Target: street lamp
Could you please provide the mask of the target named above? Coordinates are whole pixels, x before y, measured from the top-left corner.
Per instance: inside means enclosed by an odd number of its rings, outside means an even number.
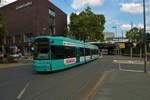
[[[143,16],[144,30],[144,40],[145,40],[144,44],[145,48],[144,57],[144,73],[147,73],[147,39],[146,26],[146,19],[145,6],[145,0],[143,0]]]
[[[111,28],[115,29],[115,33],[116,35],[115,36],[117,40],[117,26],[114,26]],[[119,54],[119,48],[117,46],[117,50],[116,54],[120,55]],[[119,39],[118,37],[118,41],[119,43]]]

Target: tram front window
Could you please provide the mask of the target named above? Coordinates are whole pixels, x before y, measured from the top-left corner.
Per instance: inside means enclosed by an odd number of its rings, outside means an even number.
[[[49,51],[50,47],[49,49],[49,40],[47,39],[39,39],[35,41],[35,48],[34,59],[41,60],[48,60],[50,58],[49,55],[50,51],[49,53],[50,49]]]

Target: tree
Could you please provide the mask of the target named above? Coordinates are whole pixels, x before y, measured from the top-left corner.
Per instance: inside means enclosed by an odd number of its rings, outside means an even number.
[[[69,33],[69,31],[67,27],[65,27],[64,32],[64,36],[67,37]]]
[[[148,33],[147,32],[147,37],[145,37],[144,30],[145,29],[140,29],[136,27],[132,28],[131,30],[127,31],[126,36],[129,40],[130,42],[134,42],[135,43],[141,47],[143,47],[145,40],[146,39],[148,40],[146,42],[148,43],[150,39],[150,34]]]
[[[137,28],[138,27],[135,27],[131,29],[132,30],[127,31],[126,36],[129,40],[129,41],[136,42],[137,43],[138,41],[139,43],[143,34],[142,30]]]
[[[77,19],[79,19],[77,14],[76,13],[72,13],[70,17],[70,26],[69,24],[70,33],[76,37],[77,38],[79,38],[78,34],[77,34],[79,30],[79,20]]]
[[[76,37],[76,39],[83,40],[103,40],[104,36],[103,35],[104,26],[105,22],[105,19],[104,15],[96,14],[95,14],[92,12],[90,7],[87,7],[86,9],[77,15],[76,13],[72,13],[70,17],[70,23],[69,25],[70,33]]]

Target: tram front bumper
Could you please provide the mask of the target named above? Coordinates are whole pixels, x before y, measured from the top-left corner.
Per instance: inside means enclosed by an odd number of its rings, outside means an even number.
[[[40,62],[40,63],[37,61],[33,61],[32,64],[32,69],[35,71],[51,71],[50,64],[51,63]]]

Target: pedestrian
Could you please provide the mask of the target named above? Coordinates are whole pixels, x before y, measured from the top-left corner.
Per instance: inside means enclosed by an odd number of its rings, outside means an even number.
[[[0,60],[2,61],[4,57],[4,55],[0,50]]]

